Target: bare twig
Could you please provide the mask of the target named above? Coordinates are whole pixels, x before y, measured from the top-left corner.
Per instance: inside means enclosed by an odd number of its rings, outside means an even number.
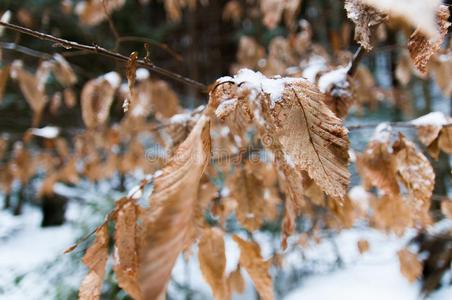
[[[84,50],[95,53],[127,63],[129,59],[129,57],[116,52],[111,51],[97,45],[91,46],[64,39],[58,38],[54,36],[36,31],[20,26],[0,21],[0,25],[4,26],[9,29],[29,35],[42,40],[46,40],[54,42],[56,46],[62,47],[66,49],[77,49]],[[207,86],[195,80],[183,76],[158,66],[152,63],[141,60],[137,60],[137,65],[150,70],[165,77],[170,78],[195,88],[204,92],[207,92]]]
[[[106,16],[110,29],[115,37],[115,46],[114,50],[117,51],[118,49],[120,36],[109,13],[107,8],[107,4],[108,0],[102,0],[103,8],[104,8],[104,12]]]
[[[364,49],[362,46],[359,46],[359,47],[353,56],[353,57],[350,68],[349,69],[347,73],[349,76],[353,77],[354,75],[355,74],[360,62],[364,55],[365,50]]]
[[[161,43],[152,39],[147,38],[143,37],[133,36],[124,36],[119,38],[119,43],[128,42],[148,43],[148,44],[156,46],[163,50],[172,56],[179,61],[183,61],[183,59],[181,55],[172,49],[166,44],[165,43]]]

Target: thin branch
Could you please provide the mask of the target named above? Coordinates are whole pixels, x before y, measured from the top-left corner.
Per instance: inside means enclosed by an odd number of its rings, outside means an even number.
[[[179,61],[182,62],[183,60],[182,56],[178,53],[172,49],[166,44],[164,43],[160,43],[157,41],[148,38],[135,36],[124,36],[119,38],[119,43],[128,42],[132,42],[147,43],[158,47],[166,52],[172,56]]]
[[[84,50],[95,53],[127,63],[129,59],[129,57],[116,52],[111,51],[97,45],[91,46],[64,39],[58,38],[54,36],[36,31],[20,26],[0,21],[0,25],[4,26],[9,29],[26,34],[39,39],[50,41],[57,43],[53,46],[58,46],[67,49],[77,49]],[[208,87],[204,84],[192,79],[183,76],[158,66],[152,63],[141,60],[137,60],[137,65],[148,69],[158,74],[175,80],[198,89],[199,91],[207,92]]]
[[[115,37],[115,46],[114,50],[117,51],[118,49],[120,36],[112,19],[110,14],[109,13],[107,8],[107,4],[108,0],[102,0],[103,8],[104,8],[104,12],[106,16],[110,29]]]
[[[54,58],[50,54],[31,49],[23,46],[18,45],[14,43],[2,42],[0,42],[0,48],[3,49],[16,51],[24,54],[30,56],[47,60]]]
[[[360,62],[364,55],[365,51],[365,49],[361,46],[359,46],[359,47],[353,56],[353,57],[350,68],[349,69],[347,73],[349,76],[353,77],[354,75],[355,74]]]

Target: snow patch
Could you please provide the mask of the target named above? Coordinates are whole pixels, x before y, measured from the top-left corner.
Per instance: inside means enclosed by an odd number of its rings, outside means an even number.
[[[33,135],[49,139],[53,139],[57,137],[59,134],[60,130],[58,127],[50,126],[45,126],[47,127],[39,128],[33,128],[32,127],[31,132]]]
[[[319,79],[318,84],[319,89],[322,93],[326,93],[332,86],[339,85],[343,85],[347,78],[347,73],[350,67],[346,66],[326,73],[322,75]]]
[[[444,113],[440,112],[432,112],[425,115],[411,121],[411,123],[417,126],[429,126],[427,125],[436,126],[442,126],[448,123],[448,120]]]

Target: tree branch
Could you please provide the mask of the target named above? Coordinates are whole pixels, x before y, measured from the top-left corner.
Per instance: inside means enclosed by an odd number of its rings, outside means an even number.
[[[50,41],[56,43],[54,46],[59,46],[68,49],[77,49],[84,50],[95,53],[127,63],[129,59],[129,57],[116,52],[111,51],[97,45],[91,46],[64,39],[58,38],[54,36],[36,31],[20,26],[0,21],[0,25],[4,26],[9,29],[32,36],[39,39]],[[204,84],[192,79],[183,76],[158,66],[152,63],[142,60],[138,60],[136,65],[142,67],[161,75],[175,80],[195,88],[203,92],[207,92],[208,87]]]
[[[353,77],[355,74],[360,62],[364,55],[365,51],[365,49],[361,46],[359,46],[359,47],[353,56],[353,57],[350,68],[347,73],[350,77]]]

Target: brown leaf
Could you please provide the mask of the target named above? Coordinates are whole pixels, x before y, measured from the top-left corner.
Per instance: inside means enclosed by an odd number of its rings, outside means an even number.
[[[224,20],[228,20],[232,21],[237,24],[239,23],[242,16],[242,8],[239,1],[235,0],[229,0],[224,7],[222,17]]]
[[[441,5],[437,10],[436,17],[437,23],[439,30],[439,35],[432,41],[426,36],[418,30],[412,34],[408,43],[408,49],[415,66],[423,74],[427,74],[427,65],[430,57],[438,51],[448,31],[448,28],[451,24],[447,21],[449,17],[449,9],[446,5]]]
[[[438,54],[432,57],[429,64],[429,70],[431,70],[434,76],[435,80],[442,92],[445,97],[452,97],[452,53],[441,53],[441,48]]]
[[[274,122],[277,128],[275,133],[281,144],[288,164],[294,164],[299,169],[307,171],[310,177],[328,194],[334,197],[344,197],[350,177],[347,167],[348,161],[348,143],[347,131],[343,126],[341,121],[325,106],[322,100],[323,96],[314,86],[306,81],[286,84],[283,96],[284,101],[270,111],[272,117],[269,121]]]
[[[89,272],[83,280],[80,287],[79,294],[79,300],[94,300],[100,298],[102,285],[105,273],[105,269],[108,257],[108,243],[109,237],[107,224],[105,224],[96,230],[96,238],[93,244],[88,249],[83,258],[84,264],[89,268]]]
[[[93,128],[105,124],[108,118],[112,102],[113,102],[115,90],[119,87],[120,81],[119,75],[115,72],[111,72],[94,79],[88,81],[83,88],[81,94],[82,117],[85,124],[88,128]]]
[[[240,265],[239,263],[236,269],[237,270],[232,271],[229,275],[227,279],[227,282],[230,294],[231,295],[235,292],[241,294],[245,291],[246,285],[240,270]]]
[[[73,89],[69,88],[65,88],[63,92],[64,103],[67,108],[73,108],[77,103],[77,97]]]
[[[157,118],[168,118],[180,112],[181,108],[179,105],[178,98],[174,91],[170,87],[166,82],[162,80],[158,80],[153,82],[151,89],[152,99],[152,111],[155,113]]]
[[[413,226],[412,217],[412,211],[405,204],[401,196],[397,195],[384,195],[378,199],[374,199],[372,202],[373,212],[372,221],[375,227],[379,229],[383,230],[387,232],[393,232],[398,235],[402,235],[407,227]]]
[[[116,262],[113,268],[117,278],[119,287],[123,289],[134,299],[142,299],[141,292],[138,280],[138,233],[137,220],[139,212],[139,209],[137,205],[134,201],[129,201],[125,204],[117,211],[115,221],[115,260]],[[119,201],[118,200],[117,206],[118,208]]]
[[[422,273],[422,265],[420,261],[418,260],[416,255],[407,249],[403,249],[397,252],[399,259],[400,267],[400,271],[403,276],[410,282],[412,282],[416,281],[416,279],[420,277]]]
[[[439,136],[439,140],[438,145],[441,150],[450,155],[452,155],[452,125],[446,125],[448,126],[443,126]]]
[[[393,150],[395,154],[395,166],[400,177],[405,186],[408,190],[413,202],[413,207],[419,210],[428,211],[435,181],[435,176],[434,171],[429,161],[421,152],[417,150],[414,144],[408,140],[400,133],[398,141],[395,142],[393,146]]]
[[[364,239],[360,239],[359,241],[358,239],[357,246],[360,253],[361,254],[362,254],[368,251],[369,249],[369,243],[368,241]]]
[[[77,82],[77,78],[71,66],[70,65],[63,56],[59,54],[56,54],[53,56],[54,60],[53,69],[52,69],[55,76],[59,83],[60,83],[65,87],[71,86],[75,84]]]
[[[272,280],[269,273],[270,262],[264,261],[260,253],[260,249],[259,245],[255,242],[249,242],[244,240],[238,236],[234,234],[233,239],[238,245],[240,249],[240,265],[247,271],[253,282],[255,286],[258,293],[262,300],[267,300],[274,299],[273,290],[273,285]]]
[[[198,244],[199,249],[198,256],[201,271],[204,277],[211,288],[215,299],[217,300],[230,299],[229,293],[226,282],[226,278],[224,274],[226,266],[226,261],[224,239],[223,232],[217,228],[206,228]]]
[[[275,0],[260,0],[260,8],[263,15],[263,23],[266,27],[270,29],[274,29],[278,24],[281,18],[284,11],[286,15],[286,25],[290,26],[293,21],[297,11],[301,3],[301,0],[289,0],[285,1]]]
[[[144,215],[145,241],[140,271],[140,285],[145,299],[157,299],[164,296],[167,284],[170,278],[171,272],[177,258],[184,246],[187,236],[190,231],[197,198],[199,182],[210,157],[210,144],[209,119],[202,115],[188,137],[176,150],[173,156],[162,171],[161,175],[155,177],[153,193],[150,198],[150,207]]]
[[[375,26],[379,24],[384,20],[385,16],[372,7],[362,3],[362,1],[358,0],[345,0],[345,8],[347,12],[347,17],[352,20],[355,25],[355,40],[361,45],[368,51],[372,50],[371,37],[371,27]]]

